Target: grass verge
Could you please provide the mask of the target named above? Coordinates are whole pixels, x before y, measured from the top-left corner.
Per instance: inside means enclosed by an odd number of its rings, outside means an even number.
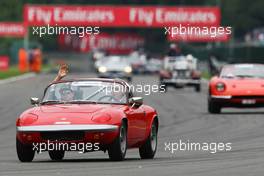
[[[203,72],[202,73],[202,78],[206,79],[207,80],[208,80],[212,77],[210,73],[206,71],[205,71]]]
[[[3,79],[5,79],[16,76],[17,76],[25,73],[21,73],[18,69],[17,67],[13,66],[11,66],[8,70],[4,71],[0,71],[0,80]]]

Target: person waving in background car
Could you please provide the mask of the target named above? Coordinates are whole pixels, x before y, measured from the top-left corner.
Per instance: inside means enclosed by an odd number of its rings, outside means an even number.
[[[181,56],[182,54],[180,49],[178,45],[173,43],[171,45],[170,43],[170,47],[169,50],[167,54],[167,56],[172,57]]]

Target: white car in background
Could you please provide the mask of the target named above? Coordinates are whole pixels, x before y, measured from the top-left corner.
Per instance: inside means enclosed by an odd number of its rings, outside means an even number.
[[[98,61],[96,67],[97,67],[98,75],[101,78],[116,78],[125,79],[129,81],[133,80],[132,79],[132,68],[128,59],[126,56],[108,56],[103,58]]]
[[[188,55],[186,56],[166,57],[165,56],[164,63],[164,67],[160,72],[160,85],[164,86],[166,90],[168,86],[171,86],[177,88],[182,88],[188,86],[194,87],[194,88],[196,92],[200,92],[201,90],[201,73],[198,69],[198,59],[192,56],[192,55]]]
[[[146,72],[149,73],[159,73],[160,69],[161,71],[162,65],[163,64],[161,60],[156,58],[152,58],[148,60],[146,66]]]
[[[146,72],[147,60],[146,55],[144,54],[139,54],[138,52],[135,52],[131,53],[128,57],[130,63],[133,69],[133,73],[140,74],[144,73]]]

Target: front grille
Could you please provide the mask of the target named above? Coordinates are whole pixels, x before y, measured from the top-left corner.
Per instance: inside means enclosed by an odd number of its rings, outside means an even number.
[[[124,72],[120,71],[108,71],[108,73],[115,74],[120,74]]]
[[[187,70],[175,70],[173,74],[173,78],[178,79],[188,79],[190,76],[190,72]]]
[[[264,96],[254,96],[256,95],[252,96],[253,95],[249,96],[232,96],[233,99],[264,99]]]
[[[40,134],[42,139],[44,140],[57,141],[55,140],[60,141],[66,141],[81,140],[83,139],[85,134],[84,133],[83,131],[64,131],[60,132],[41,132]]]

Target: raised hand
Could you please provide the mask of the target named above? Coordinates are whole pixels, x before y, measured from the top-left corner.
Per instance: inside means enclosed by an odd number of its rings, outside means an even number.
[[[67,74],[69,69],[67,64],[64,64],[60,65],[60,67],[58,73],[58,77],[61,78],[65,77]]]
[[[53,81],[51,82],[53,83],[59,81],[64,77],[67,75],[69,69],[67,64],[61,64],[57,75]]]

